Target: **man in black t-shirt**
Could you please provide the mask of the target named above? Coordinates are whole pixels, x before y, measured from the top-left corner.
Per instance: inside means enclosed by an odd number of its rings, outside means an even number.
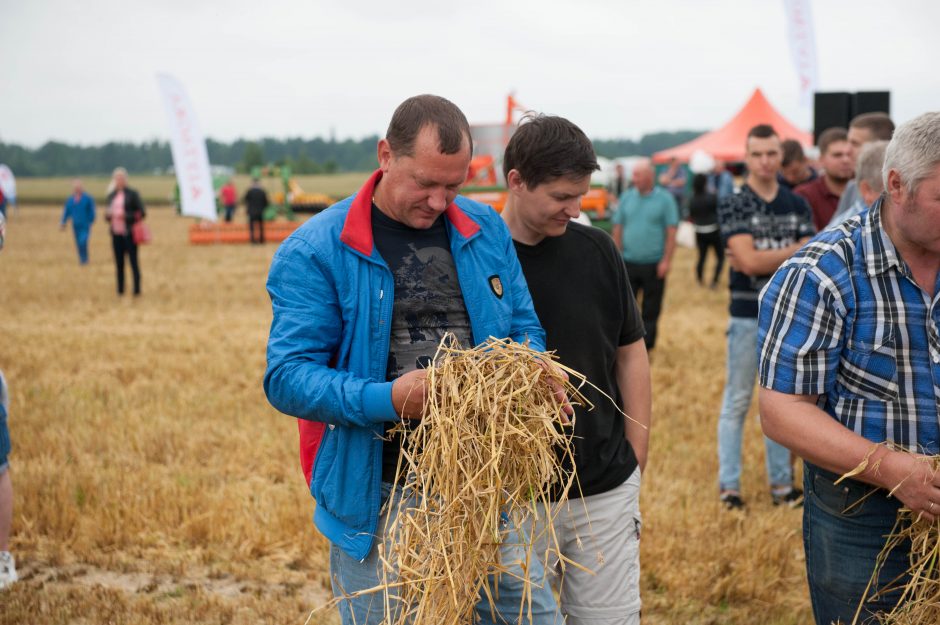
[[[574,461],[581,491],[568,494],[576,500],[563,504],[553,522],[561,554],[548,553],[547,569],[557,574],[562,610],[569,625],[599,622],[625,624],[639,623],[639,546],[640,520],[638,502],[641,469],[646,463],[650,417],[650,375],[643,328],[623,262],[611,238],[601,230],[568,222],[579,215],[582,196],[589,190],[591,173],[598,168],[592,144],[578,127],[561,117],[537,116],[528,118],[515,133],[507,147],[503,165],[509,191],[502,215],[509,228],[536,310],[546,334],[547,349],[556,351],[562,363],[584,374],[592,385],[581,389],[595,410],[576,407],[574,429]],[[572,566],[560,570],[559,556],[572,560],[594,573]],[[542,544],[537,551],[543,557],[550,547]]]

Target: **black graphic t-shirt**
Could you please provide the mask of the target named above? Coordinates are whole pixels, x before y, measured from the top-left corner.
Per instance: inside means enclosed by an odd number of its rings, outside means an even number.
[[[752,234],[755,250],[781,249],[796,242],[801,238],[815,234],[810,207],[805,200],[781,186],[775,198],[770,203],[764,200],[745,184],[739,193],[725,198],[718,206],[718,220],[723,240],[726,244],[728,239],[737,234]],[[732,317],[756,318],[758,314],[758,299],[760,291],[770,279],[773,274],[762,276],[750,276],[735,270],[733,266],[729,268],[729,286],[731,294],[730,313]]]
[[[373,203],[372,210],[372,226],[375,245],[391,271],[394,279],[394,294],[389,355],[386,378],[389,382],[415,369],[427,367],[432,360],[440,342],[446,332],[452,332],[461,346],[470,347],[473,341],[469,318],[463,299],[443,217],[439,218],[430,228],[424,230],[411,228],[386,216]],[[396,437],[385,442],[383,448],[383,481],[393,482],[401,446],[401,437]]]

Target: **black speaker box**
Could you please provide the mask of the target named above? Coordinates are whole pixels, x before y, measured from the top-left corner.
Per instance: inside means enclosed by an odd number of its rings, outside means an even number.
[[[835,127],[847,128],[853,115],[854,94],[846,92],[830,92],[824,93],[816,92],[814,99],[814,127],[813,131],[814,143],[818,141],[819,135],[828,128]]]
[[[847,129],[852,119],[858,115],[871,112],[883,112],[890,115],[890,92],[884,91],[877,92],[815,92],[814,97],[814,143],[818,141],[819,135],[828,128],[835,127],[842,127]]]
[[[853,97],[852,117],[865,113],[876,112],[883,112],[890,115],[890,92],[884,91],[879,92],[857,92]]]

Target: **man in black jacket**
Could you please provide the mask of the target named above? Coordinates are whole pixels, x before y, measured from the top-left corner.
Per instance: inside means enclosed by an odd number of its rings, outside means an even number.
[[[260,244],[264,243],[264,226],[263,215],[264,211],[268,205],[268,197],[265,191],[261,186],[258,178],[253,178],[251,186],[245,194],[244,199],[249,219],[250,238],[251,242]],[[255,230],[257,224],[258,236],[256,237]]]

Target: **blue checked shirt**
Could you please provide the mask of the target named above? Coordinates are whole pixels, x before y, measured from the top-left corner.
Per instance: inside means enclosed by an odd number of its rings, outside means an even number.
[[[932,300],[915,282],[910,271],[881,226],[881,199],[870,210],[818,235],[779,269],[761,294],[759,313],[759,380],[762,387],[793,395],[820,395],[819,406],[844,426],[874,443],[890,441],[912,452],[940,454],[940,428],[938,424],[938,400],[940,396],[940,336],[937,329],[940,318],[940,276]]]

